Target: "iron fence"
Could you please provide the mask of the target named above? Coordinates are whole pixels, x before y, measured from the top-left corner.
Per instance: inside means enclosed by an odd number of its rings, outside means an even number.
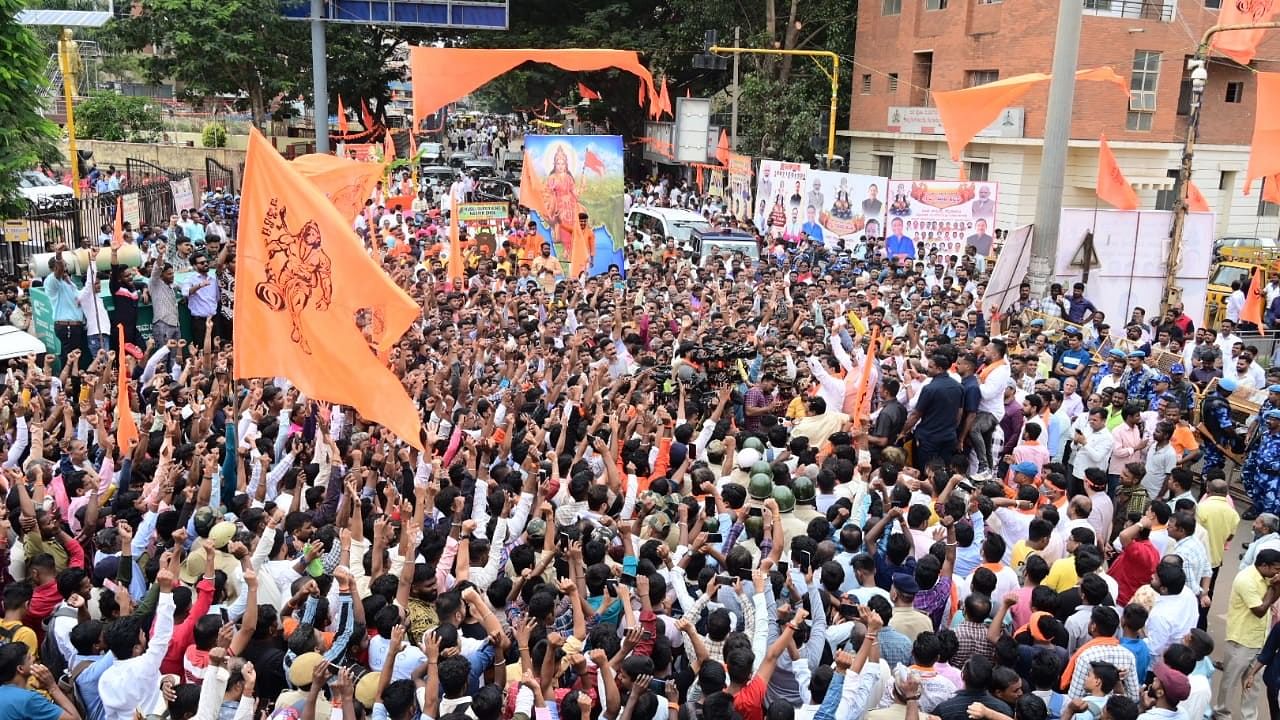
[[[126,161],[126,175],[122,185],[127,189],[136,188],[153,184],[163,180],[167,181],[178,180],[188,174],[164,168],[136,158],[128,157]]]
[[[205,164],[205,189],[211,191],[221,187],[226,192],[234,193],[236,189],[234,172],[211,157],[206,157]]]

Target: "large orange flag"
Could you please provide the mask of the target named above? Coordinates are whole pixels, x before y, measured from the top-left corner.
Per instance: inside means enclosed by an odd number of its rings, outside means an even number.
[[[1020,98],[1035,85],[1051,79],[1051,75],[1043,73],[1033,73],[1008,78],[970,88],[952,91],[936,91],[932,93],[953,160],[959,161],[965,146],[984,129],[999,118],[1004,109]],[[1076,74],[1076,81],[1084,80],[1112,82],[1128,93],[1128,81],[1117,74],[1109,67],[1079,70]]]
[[[1228,0],[1222,3],[1216,24],[1220,26],[1257,24],[1274,20],[1280,11],[1280,3],[1275,0]],[[1211,41],[1211,48],[1242,65],[1249,65],[1266,33],[1266,28],[1251,29],[1220,32],[1214,35]]]
[[[234,374],[236,378],[286,377],[309,398],[351,406],[366,419],[386,426],[407,442],[421,449],[419,412],[397,377],[378,360],[357,322],[357,316],[370,318],[383,329],[377,351],[386,353],[422,313],[417,303],[383,273],[365,251],[346,218],[290,165],[257,130],[251,130],[246,159],[236,262],[236,321],[234,329]]]
[[[1210,210],[1208,203],[1202,193],[1194,183],[1189,181],[1188,183],[1186,203],[1189,211],[1196,212],[1209,212]]]
[[[122,457],[131,452],[139,437],[139,431],[130,406],[129,393],[129,374],[127,366],[125,347],[126,343],[123,324],[117,324],[118,346],[117,355],[118,359],[117,406],[116,446],[120,450]]]
[[[363,210],[364,204],[385,172],[385,164],[366,162],[324,154],[310,154],[301,156],[292,161],[293,168],[305,177],[327,197],[345,218],[353,219]]]
[[[1244,307],[1241,312],[1240,320],[1254,323],[1260,331],[1266,332],[1263,322],[1265,307],[1265,287],[1266,281],[1264,271],[1259,267],[1255,267],[1252,276]]]
[[[540,180],[534,171],[533,162],[528,151],[525,151],[521,174],[519,204],[537,213],[547,223],[547,212]]]
[[[449,241],[449,257],[447,269],[449,279],[455,282],[455,287],[461,282],[464,276],[465,261],[463,257],[457,208],[450,210]]]
[[[637,51],[604,49],[503,49],[412,47],[410,51],[410,74],[414,82],[413,95],[415,122],[420,122],[442,107],[465,96],[494,78],[527,62],[548,63],[571,72],[585,72],[610,68],[621,69],[637,76],[650,97],[656,97],[652,75],[641,63]]]
[[[1119,209],[1126,210],[1135,210],[1138,206],[1138,199],[1135,192],[1124,176],[1104,136],[1100,136],[1099,160],[1096,183],[1096,194],[1098,198]]]
[[[123,206],[123,194],[117,195],[117,204],[113,222],[113,230],[111,244],[111,248],[120,248],[124,242],[123,217],[124,213]]]
[[[340,132],[345,134],[349,132],[349,126],[344,105],[342,99],[341,95],[339,95],[337,101],[337,106],[338,124]]]
[[[1268,178],[1264,185],[1264,200],[1268,189],[1273,191],[1280,190],[1280,184],[1274,176],[1280,174],[1280,73],[1259,72],[1254,75],[1257,81],[1257,96],[1254,127],[1244,189],[1246,195],[1251,192],[1253,181],[1258,178]]]

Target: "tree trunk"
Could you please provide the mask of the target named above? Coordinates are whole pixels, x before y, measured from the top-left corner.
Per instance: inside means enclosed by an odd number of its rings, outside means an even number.
[[[797,28],[798,0],[791,0],[789,18],[784,34],[783,49],[795,49],[799,32]],[[779,77],[780,83],[785,85],[788,81],[792,67],[794,56],[783,56]]]
[[[265,122],[266,118],[266,110],[261,83],[255,77],[249,83],[248,91],[253,125],[265,134],[267,130]]]
[[[767,47],[773,48],[777,38],[777,11],[776,4],[777,0],[766,0],[766,31],[768,36]],[[763,65],[767,76],[772,77],[776,68],[775,57],[771,56],[766,56]]]

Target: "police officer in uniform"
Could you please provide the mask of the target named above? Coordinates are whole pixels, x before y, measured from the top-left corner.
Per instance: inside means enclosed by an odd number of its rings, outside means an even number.
[[[1280,409],[1269,409],[1262,413],[1263,428],[1251,442],[1242,467],[1242,479],[1244,486],[1250,497],[1252,504],[1248,514],[1255,517],[1263,512],[1274,513],[1280,510]]]
[[[1206,394],[1201,406],[1201,412],[1198,430],[1206,440],[1203,455],[1203,471],[1224,468],[1228,457],[1239,463],[1241,453],[1244,449],[1239,427],[1232,418],[1227,397],[1239,387],[1235,380],[1228,378],[1221,378],[1214,390]]]

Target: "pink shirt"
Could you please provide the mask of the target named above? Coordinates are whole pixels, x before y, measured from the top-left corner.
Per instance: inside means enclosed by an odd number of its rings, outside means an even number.
[[[1132,427],[1127,423],[1122,423],[1112,431],[1113,441],[1114,441],[1108,470],[1108,474],[1119,475],[1127,462],[1141,462],[1144,458],[1143,451],[1138,449],[1143,440],[1141,424]]]

